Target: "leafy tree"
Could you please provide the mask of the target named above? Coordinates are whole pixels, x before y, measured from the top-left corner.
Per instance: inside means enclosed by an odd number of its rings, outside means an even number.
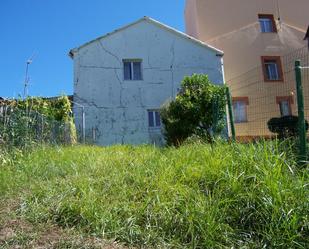
[[[185,77],[181,84],[181,89],[175,99],[163,105],[160,112],[163,124],[164,124],[164,134],[168,145],[180,145],[184,140],[193,135],[196,135],[211,143],[214,133],[220,133],[224,127],[225,121],[225,109],[226,103],[225,90],[225,86],[218,86],[211,83],[207,75],[195,74],[190,77]]]

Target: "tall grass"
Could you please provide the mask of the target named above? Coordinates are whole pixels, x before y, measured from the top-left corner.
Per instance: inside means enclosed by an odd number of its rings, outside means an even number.
[[[282,151],[277,143],[266,143],[246,145],[218,143],[213,146],[198,144],[186,145],[177,149],[173,148],[161,149],[149,146],[134,147],[130,146],[117,146],[104,148],[85,146],[63,147],[44,147],[28,153],[17,152],[3,155],[0,177],[1,195],[8,197],[19,192],[23,200],[19,211],[34,223],[50,221],[65,227],[73,227],[84,233],[89,233],[108,238],[114,238],[119,241],[140,247],[201,248],[308,248],[309,244],[308,212],[309,208],[308,173],[306,169],[299,170],[290,154]]]

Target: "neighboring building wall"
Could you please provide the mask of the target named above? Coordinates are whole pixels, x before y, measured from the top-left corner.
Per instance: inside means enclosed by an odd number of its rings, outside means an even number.
[[[186,32],[190,34],[192,28],[197,29],[198,39],[206,41],[230,32],[235,31],[248,25],[257,22],[257,14],[273,14],[277,20],[280,12],[281,21],[299,29],[305,31],[308,26],[308,12],[309,4],[308,0],[299,0],[295,1],[287,0],[186,0],[185,18],[186,24]],[[197,27],[193,27],[187,24],[193,24],[196,23]],[[279,3],[279,9],[277,4],[277,3]]]
[[[282,56],[304,46],[306,44],[303,40],[305,34],[304,33],[290,27],[283,23],[278,33],[261,33],[259,23],[255,22],[255,23],[243,29],[236,32],[232,32],[215,39],[207,41],[208,43],[223,50],[225,54],[224,58],[225,64],[225,76],[227,81],[239,76],[261,65],[261,56]]]
[[[231,88],[233,97],[248,97],[250,103],[247,107],[248,115],[248,122],[236,125],[237,134],[240,136],[253,136],[270,135],[264,128],[268,119],[274,116],[280,116],[280,112],[278,112],[278,106],[274,100],[276,96],[265,99],[265,93],[283,94],[282,97],[289,93],[284,92],[285,86],[281,87],[283,82],[265,82],[264,79],[261,58],[263,56],[280,56],[282,61],[284,55],[296,50],[304,47],[307,43],[303,39],[309,23],[309,18],[307,12],[309,8],[309,0],[303,0],[293,1],[287,0],[187,0],[185,15],[187,33],[195,35],[199,39],[224,51],[225,73],[226,82]],[[273,14],[277,31],[274,33],[262,33],[258,17],[259,14]],[[260,122],[258,125],[256,119],[252,117],[258,112],[265,114],[259,117]],[[292,69],[290,65],[283,65],[283,71]],[[193,11],[194,7],[197,14],[195,16]],[[256,82],[255,89],[251,86]],[[260,100],[260,103],[251,99]],[[260,128],[263,121],[263,129]],[[250,88],[247,87],[251,81]],[[279,12],[281,20],[279,21]]]
[[[234,102],[242,98],[247,98],[248,100],[246,104],[246,113],[247,121],[236,123],[235,125],[237,137],[241,140],[249,140],[254,139],[257,137],[270,137],[275,135],[268,130],[267,123],[271,117],[281,117],[280,107],[279,103],[281,99],[289,101],[291,115],[298,116],[297,105],[297,96],[294,67],[295,61],[299,59],[304,67],[309,67],[309,55],[307,47],[304,47],[281,57],[282,69],[282,81],[274,82],[264,82],[263,70],[261,66],[255,68],[246,73],[227,82],[234,97]],[[305,116],[308,121],[309,119],[309,70],[303,70],[302,77],[303,91],[305,102]]]
[[[198,30],[199,30],[198,23],[198,19],[192,17],[197,17],[198,12],[197,11],[196,2],[194,1],[188,1],[187,0],[185,9],[186,27],[186,33],[191,36],[196,38],[199,37]]]
[[[93,127],[96,132],[96,143],[101,145],[122,144],[163,143],[163,138],[160,129],[148,128],[148,115],[147,110],[158,110],[162,104],[168,100],[175,97],[184,76],[199,73],[208,74],[211,81],[217,84],[223,84],[222,57],[217,55],[217,52],[189,39],[184,38],[146,21],[143,21],[81,47],[74,54],[74,101],[85,106],[86,118],[86,125],[88,136],[91,136]],[[124,81],[123,59],[142,59],[142,81]],[[77,128],[81,128],[81,109],[76,106],[74,110]]]
[[[302,47],[306,44],[303,40],[309,23],[308,11],[309,7],[309,0],[303,0],[293,1],[289,0],[191,0],[187,0],[185,13],[186,27],[186,32],[194,36],[198,39],[216,47],[224,51],[225,71],[225,78],[229,80],[242,74],[260,65],[260,57],[264,55],[282,55]],[[258,18],[258,14],[273,14],[276,21],[278,33],[261,33]],[[279,2],[281,22],[278,21],[278,10],[277,1]]]

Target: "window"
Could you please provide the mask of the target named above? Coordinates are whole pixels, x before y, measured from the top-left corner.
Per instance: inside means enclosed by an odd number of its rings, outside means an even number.
[[[263,56],[262,59],[262,63],[263,69],[264,79],[266,82],[275,81],[283,81],[283,75],[281,61],[280,56]]]
[[[142,71],[141,67],[142,65],[142,61],[140,60],[123,60],[124,72],[124,80],[142,80]]]
[[[262,33],[275,33],[277,32],[276,23],[273,15],[265,14],[259,14],[258,17],[259,17],[259,21]]]
[[[233,98],[233,106],[234,122],[236,123],[240,123],[247,122],[247,105],[249,104],[248,97],[235,97],[237,98]]]
[[[280,110],[280,112],[281,116],[287,116],[291,115],[291,113],[290,102],[287,100],[282,100],[282,102],[281,100],[279,104]]]
[[[148,126],[151,128],[157,128],[161,127],[161,123],[159,111],[157,110],[148,110]]]
[[[282,97],[278,97],[277,96],[276,101],[279,106],[280,114],[283,118],[283,116],[287,116],[292,115],[292,111],[291,104],[293,104],[293,97],[291,96],[284,96]]]

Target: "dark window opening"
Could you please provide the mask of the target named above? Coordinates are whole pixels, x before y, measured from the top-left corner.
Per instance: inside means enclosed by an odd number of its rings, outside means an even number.
[[[123,60],[124,74],[124,80],[142,80],[142,61],[140,60]]]
[[[269,14],[259,14],[258,17],[259,17],[259,21],[262,34],[263,33],[275,33],[277,32],[276,23],[273,15]]]

